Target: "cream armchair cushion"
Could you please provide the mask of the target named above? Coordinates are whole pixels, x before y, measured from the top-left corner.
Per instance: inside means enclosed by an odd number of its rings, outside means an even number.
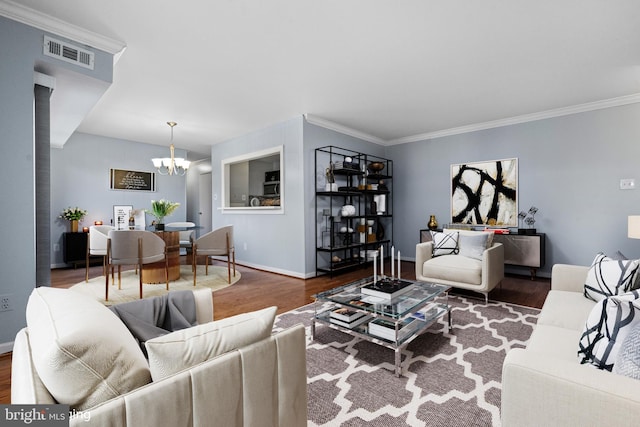
[[[276,313],[276,306],[254,312],[246,313],[180,330],[148,340],[145,344],[149,358],[149,364],[153,381],[157,381],[219,355],[270,337]]]
[[[123,323],[108,309],[97,301],[82,294],[64,289],[38,287],[32,293],[27,303],[26,316],[34,366],[43,384],[56,401],[65,403],[78,410],[89,408],[146,384],[151,380],[149,369],[144,355],[133,337]]]

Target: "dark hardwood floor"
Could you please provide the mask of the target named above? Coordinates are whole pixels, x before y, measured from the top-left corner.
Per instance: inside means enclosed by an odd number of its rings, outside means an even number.
[[[278,306],[278,314],[288,311],[312,302],[312,295],[367,276],[372,274],[370,270],[360,269],[332,277],[322,276],[304,280],[258,270],[241,266],[236,267],[243,277],[235,284],[214,293],[214,316],[216,320],[242,313],[272,306]],[[528,276],[507,275],[500,286],[490,293],[490,299],[537,308],[541,308],[550,287],[550,280],[545,278],[532,279]],[[85,268],[52,269],[51,281],[52,287],[67,288],[84,280]],[[0,355],[0,404],[10,403],[10,380],[11,354]],[[415,279],[414,262],[402,262],[403,279]],[[484,301],[479,294],[454,290],[451,294],[461,294],[478,298],[480,304]],[[101,276],[102,266],[90,267],[90,277]]]

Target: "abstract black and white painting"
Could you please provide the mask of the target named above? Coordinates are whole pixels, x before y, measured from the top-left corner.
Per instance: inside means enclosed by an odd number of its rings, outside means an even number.
[[[452,191],[451,208],[453,224],[465,224],[510,227],[516,227],[518,223],[517,189],[518,179],[518,158],[451,165],[451,179]]]

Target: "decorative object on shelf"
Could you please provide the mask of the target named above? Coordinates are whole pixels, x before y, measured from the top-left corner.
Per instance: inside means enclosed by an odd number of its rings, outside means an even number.
[[[430,218],[428,224],[428,228],[431,230],[436,230],[438,226],[438,224],[435,215],[430,215]]]
[[[99,220],[95,221],[94,220],[94,225],[99,226],[99,225],[103,225],[103,221]]]
[[[64,209],[59,217],[59,218],[64,219],[70,221],[71,228],[71,232],[78,232],[78,225],[81,220],[87,215],[87,211],[77,207],[71,208],[73,207],[69,207]]]
[[[168,216],[174,212],[181,204],[176,202],[171,202],[162,198],[161,200],[157,201],[152,200],[152,206],[151,210],[146,210],[146,212],[152,215],[156,218],[155,226],[156,230],[164,230],[164,218]]]
[[[325,172],[326,180],[325,190],[328,191],[336,191],[338,190],[337,185],[335,182],[334,167],[333,163],[330,163],[328,168],[327,168]]]
[[[374,201],[376,206],[376,211],[377,215],[384,215],[386,211],[386,195],[382,194],[378,195],[375,195],[373,198]]]
[[[464,224],[517,227],[517,195],[518,175],[517,170],[518,158],[451,165],[452,196],[451,201],[451,223],[456,224]]]
[[[190,165],[190,161],[188,161],[183,158],[176,158],[174,154],[173,134],[174,128],[178,123],[171,121],[166,123],[171,127],[171,131],[170,158],[153,158],[152,161],[158,172],[162,175],[177,175],[184,176]]]
[[[88,233],[89,231],[89,227],[83,227],[83,231],[84,233]]]
[[[377,174],[381,172],[384,168],[385,166],[383,162],[373,162],[368,165],[368,170],[373,174]]]
[[[351,205],[343,205],[341,209],[341,216],[346,217],[353,216],[357,213],[356,212],[355,206]]]
[[[530,227],[528,228],[522,228],[522,227],[518,229],[518,234],[526,234],[531,235],[536,234],[536,229],[534,228],[535,222],[535,215],[538,211],[538,208],[532,205],[528,211],[528,212],[521,211],[518,215],[519,219]]]
[[[385,235],[385,229],[381,222],[378,222],[376,230],[376,237],[378,241],[380,241],[384,239]]]

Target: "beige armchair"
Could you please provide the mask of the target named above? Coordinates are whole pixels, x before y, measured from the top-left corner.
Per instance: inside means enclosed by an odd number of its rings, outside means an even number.
[[[469,290],[483,294],[485,298],[485,303],[488,302],[488,293],[501,282],[504,277],[504,250],[501,243],[492,243],[490,247],[479,252],[477,257],[471,257],[456,253],[444,255],[433,256],[433,250],[434,242],[417,243],[416,250],[416,280],[447,285],[457,288]],[[457,231],[462,235],[469,237],[477,236],[480,232],[461,230]]]
[[[142,267],[147,264],[165,260],[165,267],[166,289],[169,290],[168,261],[166,254],[166,245],[163,239],[152,232],[139,230],[111,230],[108,235],[107,250],[107,267],[111,269],[114,265],[118,265],[118,284],[119,290],[121,283],[121,265],[135,265],[139,271],[139,291],[140,299],[143,299]],[[109,281],[109,274],[106,275],[105,301],[108,301]]]
[[[86,268],[85,275],[85,281],[89,281],[89,260],[90,256],[103,256],[103,275],[106,275],[106,266],[107,244],[109,231],[114,229],[114,227],[108,225],[96,226],[94,225],[89,227],[89,234],[87,239],[86,260],[85,264]]]
[[[227,256],[228,278],[228,282],[231,283],[231,277],[230,262],[232,259],[234,276],[236,275],[235,260],[235,250],[233,240],[233,226],[230,225],[219,228],[208,233],[195,240],[193,244],[192,255],[193,284],[196,285],[196,268],[198,255],[206,255],[205,268],[205,273],[208,274],[208,264],[210,256]]]

